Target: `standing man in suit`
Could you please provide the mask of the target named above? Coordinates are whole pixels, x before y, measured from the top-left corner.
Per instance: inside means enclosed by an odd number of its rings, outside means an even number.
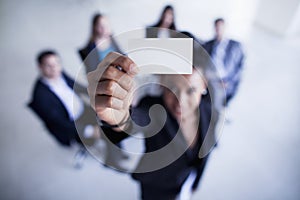
[[[40,72],[40,75],[35,84],[31,101],[28,106],[37,114],[44,123],[48,130],[61,145],[70,146],[72,142],[82,143],[78,134],[81,134],[81,138],[86,140],[85,142],[91,143],[95,139],[99,138],[99,132],[95,125],[94,113],[90,106],[84,103],[79,96],[80,94],[87,95],[87,89],[80,85],[75,84],[74,80],[67,75],[62,69],[60,58],[56,52],[51,50],[47,50],[40,53],[37,58],[38,68]]]
[[[242,47],[240,43],[236,41],[229,39],[225,37],[225,22],[223,18],[219,18],[214,21],[215,31],[215,38],[205,43],[204,47],[208,53],[211,57],[216,67],[220,77],[222,81],[223,88],[225,89],[226,95],[224,99],[224,105],[227,106],[228,104],[235,95],[237,91],[241,76],[241,74],[244,62],[244,55]]]
[[[163,91],[162,95],[157,97],[148,96],[143,98],[136,107],[130,107],[134,87],[133,80],[138,71],[136,64],[129,58],[113,51],[102,61],[96,70],[88,74],[88,78],[89,84],[88,88],[91,104],[97,113],[99,124],[104,133],[113,143],[117,143],[137,132],[144,132],[145,151],[136,169],[132,173],[132,177],[140,183],[141,191],[141,198],[144,200],[161,199],[186,199],[196,190],[204,170],[208,156],[208,152],[214,147],[207,145],[208,151],[203,150],[205,145],[203,145],[204,141],[209,141],[207,135],[214,132],[214,119],[217,119],[216,115],[209,92],[207,92],[207,83],[199,70],[203,67],[195,65],[192,74],[184,75],[177,74],[169,75],[163,75],[162,79]]]

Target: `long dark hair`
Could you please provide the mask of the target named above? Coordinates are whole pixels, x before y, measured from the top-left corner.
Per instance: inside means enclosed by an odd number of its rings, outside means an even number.
[[[95,27],[97,22],[100,18],[104,17],[104,15],[100,13],[96,13],[93,18],[92,20],[91,33],[90,39],[89,42],[93,42],[93,41],[95,37]]]
[[[155,27],[160,27],[163,21],[163,19],[167,10],[169,10],[173,11],[174,14],[174,10],[173,6],[169,5],[168,5],[166,6],[165,6],[158,22],[152,26]],[[169,29],[176,30],[175,22],[174,15],[173,17],[173,21],[169,28]]]

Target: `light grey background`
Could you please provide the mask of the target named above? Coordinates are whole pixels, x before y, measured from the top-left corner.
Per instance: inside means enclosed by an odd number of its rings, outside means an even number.
[[[225,125],[218,147],[212,154],[199,189],[193,199],[273,199],[288,199],[295,200],[300,198],[300,157],[299,152],[300,140],[299,129],[300,109],[299,105],[300,43],[299,34],[300,4],[299,0],[250,0],[246,1],[232,0],[214,0],[210,1],[200,0],[173,1],[119,0],[102,1],[90,0],[34,1],[0,0],[0,55],[1,119],[0,128],[1,132],[0,145],[0,199],[59,199],[138,199],[138,185],[128,176],[103,167],[92,158],[88,158],[83,169],[79,171],[73,169],[71,163],[75,150],[60,147],[48,134],[38,119],[26,107],[37,72],[35,60],[36,54],[44,48],[54,48],[61,54],[66,71],[74,77],[82,66],[76,50],[87,42],[92,15],[98,10],[108,15],[115,34],[150,25],[156,22],[163,6],[168,2],[175,6],[177,27],[181,30],[190,31],[202,39],[207,40],[213,36],[212,22],[216,17],[224,16],[228,23],[228,35],[243,42],[247,56],[243,79],[239,93],[229,110],[232,120],[230,124]]]

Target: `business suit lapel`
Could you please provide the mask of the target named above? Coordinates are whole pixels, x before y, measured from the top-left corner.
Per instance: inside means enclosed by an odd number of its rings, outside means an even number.
[[[63,72],[62,74],[63,78],[66,82],[68,86],[72,89],[73,89],[74,85],[74,81]]]
[[[175,155],[181,155],[183,151],[184,152],[185,152],[188,146],[187,147],[187,143],[184,137],[177,121],[168,111],[167,117],[168,115],[167,119],[164,129],[165,134],[167,134],[170,140],[171,142],[172,140],[172,153]]]
[[[225,51],[226,52],[224,58],[224,67],[228,67],[229,66],[228,64],[231,59],[232,55],[232,52],[233,44],[232,40],[229,40],[226,48]]]
[[[70,118],[70,116],[63,103],[60,99],[49,87],[49,86],[44,83],[43,82],[41,79],[39,79],[38,84],[39,84],[44,88],[43,90],[47,91],[47,96],[50,98],[46,98],[50,100],[51,98],[52,100],[50,101],[54,103],[58,106],[53,106],[52,105],[53,109],[58,109],[58,108],[62,110],[64,110],[65,114]]]

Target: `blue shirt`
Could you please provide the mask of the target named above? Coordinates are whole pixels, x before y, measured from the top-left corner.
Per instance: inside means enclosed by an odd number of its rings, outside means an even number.
[[[98,53],[99,57],[100,60],[98,61],[101,61],[106,57],[108,53],[112,51],[116,51],[115,48],[114,49],[112,45],[109,46],[109,47],[104,50],[102,50],[98,49]]]

